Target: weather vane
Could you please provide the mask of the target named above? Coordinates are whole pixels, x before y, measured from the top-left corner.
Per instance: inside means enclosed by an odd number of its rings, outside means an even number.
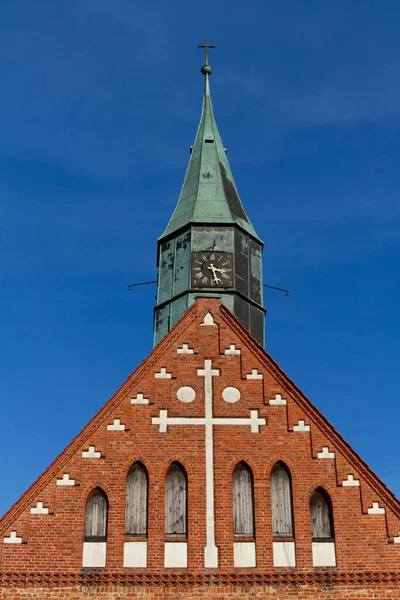
[[[199,48],[204,48],[205,50],[205,65],[207,65],[209,64],[208,59],[208,50],[211,48],[215,48],[215,45],[212,45],[208,43],[208,40],[206,40],[204,44],[198,45]]]

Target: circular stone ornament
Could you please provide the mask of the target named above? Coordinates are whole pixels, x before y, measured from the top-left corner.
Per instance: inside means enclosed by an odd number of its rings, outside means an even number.
[[[193,401],[196,397],[196,393],[194,389],[192,387],[188,386],[184,386],[179,388],[177,392],[177,399],[184,403],[189,403]]]
[[[241,393],[240,393],[239,389],[238,389],[234,387],[227,387],[222,391],[222,396],[225,401],[229,403],[234,403],[238,401],[241,397]]]

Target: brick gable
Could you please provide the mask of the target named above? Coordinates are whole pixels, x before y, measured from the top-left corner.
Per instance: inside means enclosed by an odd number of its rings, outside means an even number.
[[[259,585],[284,590],[292,584],[317,586],[319,598],[348,597],[321,595],[326,586],[333,585],[340,591],[357,584],[363,589],[376,580],[382,593],[390,594],[393,581],[399,583],[400,549],[400,503],[256,341],[217,299],[201,299],[196,303],[63,452],[0,521],[0,565],[3,586],[24,585],[32,578],[36,585],[72,586],[144,585],[185,588],[208,585],[252,587],[261,598]],[[169,569],[164,567],[164,517],[165,475],[172,462],[180,462],[188,476],[188,505],[187,568]],[[124,535],[126,475],[135,460],[146,466],[149,480],[147,554],[147,568],[124,568],[124,543],[133,539]],[[269,474],[278,460],[290,470],[293,496],[295,568],[274,566]],[[232,512],[232,472],[241,460],[251,468],[254,484],[255,537],[241,542],[255,545],[255,567],[235,567],[235,542]],[[82,569],[82,551],[85,507],[88,496],[98,486],[108,495],[109,509],[106,568],[98,570]],[[309,505],[314,489],[325,489],[332,501],[335,535],[336,566],[322,569],[313,566]],[[207,487],[205,426],[207,364],[216,373],[212,376],[214,520],[218,567],[205,570],[204,553],[211,535],[206,514]]]

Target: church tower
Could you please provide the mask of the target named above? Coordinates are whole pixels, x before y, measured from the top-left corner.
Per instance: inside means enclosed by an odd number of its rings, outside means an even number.
[[[257,235],[242,205],[213,113],[209,80],[213,70],[208,63],[208,45],[206,42],[206,63],[201,70],[205,78],[204,94],[201,118],[178,203],[164,232],[158,240],[158,290],[154,321],[154,340],[156,345],[179,320],[193,303],[200,297],[218,297],[256,339],[263,345],[265,311],[263,307],[262,270],[262,253],[263,243]]]

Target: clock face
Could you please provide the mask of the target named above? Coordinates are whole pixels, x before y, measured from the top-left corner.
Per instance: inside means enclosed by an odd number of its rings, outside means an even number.
[[[204,287],[213,288],[228,288],[233,287],[233,254],[229,252],[205,251],[201,252],[192,252],[192,273],[191,277],[192,287],[202,288]]]

